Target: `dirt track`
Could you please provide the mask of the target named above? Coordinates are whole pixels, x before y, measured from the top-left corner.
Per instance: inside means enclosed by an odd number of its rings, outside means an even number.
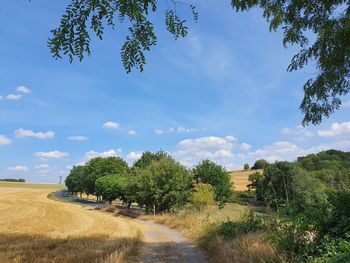
[[[43,236],[55,239],[59,238],[64,239],[71,239],[76,237],[88,239],[95,236],[103,236],[113,240],[124,238],[130,238],[134,237],[137,231],[141,231],[144,237],[144,242],[139,257],[132,260],[142,262],[187,262],[196,263],[204,262],[203,256],[177,232],[164,226],[149,222],[126,218],[117,217],[73,204],[56,201],[47,199],[47,194],[52,190],[44,189],[29,189],[0,187],[0,235],[4,236],[23,235]],[[5,249],[0,245],[0,253]]]

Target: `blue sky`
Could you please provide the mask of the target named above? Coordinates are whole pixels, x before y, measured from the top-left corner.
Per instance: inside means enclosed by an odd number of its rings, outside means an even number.
[[[300,127],[302,116],[299,107],[303,94],[302,85],[316,70],[311,66],[299,72],[287,73],[286,68],[297,47],[283,48],[281,32],[270,33],[259,9],[246,13],[235,13],[227,1],[196,1],[200,15],[199,24],[191,23],[188,38],[175,41],[165,29],[163,11],[152,16],[158,36],[158,45],[147,55],[147,64],[143,73],[135,71],[127,75],[120,62],[120,47],[123,41],[126,25],[117,25],[117,31],[107,30],[103,41],[91,38],[92,55],[81,62],[70,63],[65,59],[56,61],[52,58],[46,43],[52,29],[56,26],[69,1],[19,1],[3,0],[0,4],[0,177],[22,177],[30,181],[57,182],[60,175],[67,176],[70,166],[85,162],[91,157],[117,155],[131,163],[145,150],[155,151],[162,149],[171,153],[184,164],[190,167],[201,159],[210,158],[230,169],[240,169],[246,162],[252,164],[258,157],[270,160],[293,160],[298,156],[331,148],[350,150],[350,97],[344,98],[344,106],[319,126]]]

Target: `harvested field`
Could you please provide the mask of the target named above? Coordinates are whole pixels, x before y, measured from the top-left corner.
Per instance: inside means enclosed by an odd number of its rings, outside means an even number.
[[[248,179],[249,175],[255,172],[258,172],[262,173],[264,171],[261,169],[259,170],[247,170],[231,171],[230,173],[232,182],[234,183],[235,189],[237,191],[244,191],[248,190],[248,189],[247,185],[251,183],[249,181]]]
[[[85,209],[69,203],[57,202],[46,198],[51,189],[41,189],[0,187],[0,262],[122,262],[131,255],[135,255],[141,238],[137,227],[130,222],[105,215],[101,212]]]

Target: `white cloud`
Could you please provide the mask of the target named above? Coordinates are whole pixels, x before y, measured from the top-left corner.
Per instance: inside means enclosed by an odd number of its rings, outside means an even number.
[[[61,152],[56,150],[55,151],[43,152],[38,152],[34,153],[34,156],[41,159],[58,159],[65,158],[69,156],[69,153],[65,152]]]
[[[28,168],[25,166],[21,165],[17,165],[17,166],[8,167],[8,170],[11,171],[20,172],[24,172],[28,171]]]
[[[5,98],[7,100],[14,100],[12,101],[20,100],[22,96],[23,95],[17,94],[8,94],[10,95],[6,95]]]
[[[97,152],[92,150],[85,153],[85,157],[88,159],[92,159],[98,157],[108,157],[119,156],[121,154],[122,150],[120,148],[116,150],[112,149],[109,150],[104,152]]]
[[[237,138],[235,136],[231,135],[227,136],[224,138],[228,141],[237,141]]]
[[[127,134],[132,136],[137,134],[135,130],[130,130],[127,132],[129,133]]]
[[[17,92],[24,93],[31,93],[30,89],[28,89],[25,85],[24,87],[23,85],[16,88]]]
[[[324,137],[333,137],[339,135],[346,134],[350,133],[350,122],[346,122],[340,123],[336,122],[331,125],[330,129],[326,130],[320,130],[317,132],[319,136]]]
[[[180,125],[177,129],[177,132],[181,133],[185,133],[194,132],[198,130],[194,128],[188,128],[181,126]],[[171,129],[173,129],[172,127]]]
[[[12,143],[12,141],[5,136],[4,135],[0,135],[0,145],[8,145]]]
[[[304,126],[300,125],[295,128],[283,128],[281,131],[282,134],[287,135],[297,135],[307,137],[312,137],[314,135],[311,131],[307,130]]]
[[[48,164],[39,164],[41,165],[36,165],[35,168],[38,169],[46,169],[50,168],[50,165]]]
[[[188,139],[180,141],[178,145],[178,150],[173,153],[175,157],[179,159],[181,163],[189,167],[197,163],[203,159],[209,159],[219,163],[223,165],[228,169],[238,168],[235,164],[236,157],[232,150],[234,146],[233,141],[237,139],[233,136],[219,137],[211,136],[194,139]]]
[[[288,141],[278,141],[271,144],[258,149],[254,152],[248,153],[249,156],[256,160],[257,159],[265,159],[270,162],[273,162],[277,160],[290,160],[304,154],[304,151],[297,146],[297,145],[292,143]]]
[[[251,145],[246,143],[242,143],[240,146],[241,149],[245,151],[249,151],[252,147]]]
[[[21,128],[15,130],[14,133],[17,138],[23,138],[30,137],[34,138],[43,139],[53,138],[55,135],[56,134],[52,131],[42,132],[34,132],[31,130],[26,130]]]
[[[127,159],[131,161],[135,161],[139,159],[140,157],[141,159],[142,153],[143,152],[135,152],[133,151],[129,153],[126,157]]]
[[[162,135],[164,133],[163,130],[159,129],[155,129],[154,132],[159,135]]]
[[[85,136],[80,136],[81,135],[77,136],[70,136],[69,135],[68,140],[79,141],[85,141],[89,139],[89,138]]]
[[[220,137],[212,136],[208,136],[210,137],[203,137],[196,139],[188,139],[180,141],[179,146],[180,148],[185,149],[225,149],[229,150],[232,149],[233,145],[231,142],[235,138],[232,136],[228,136],[224,138]]]
[[[104,123],[102,127],[108,129],[119,129],[120,126],[119,123],[109,121],[109,122]]]

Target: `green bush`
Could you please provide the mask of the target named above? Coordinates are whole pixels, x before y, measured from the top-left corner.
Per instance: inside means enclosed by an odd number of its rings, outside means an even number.
[[[206,206],[210,205],[215,204],[215,198],[214,200],[215,195],[213,186],[209,184],[208,184],[198,183],[200,184],[196,184],[190,198],[191,206],[195,209],[199,211],[200,211]]]
[[[225,239],[227,240],[231,240],[235,238],[240,235],[247,233],[254,232],[261,230],[267,229],[270,223],[266,215],[260,213],[254,212],[250,212],[244,216],[241,220],[237,221],[228,220],[220,224],[217,229],[217,233]]]

